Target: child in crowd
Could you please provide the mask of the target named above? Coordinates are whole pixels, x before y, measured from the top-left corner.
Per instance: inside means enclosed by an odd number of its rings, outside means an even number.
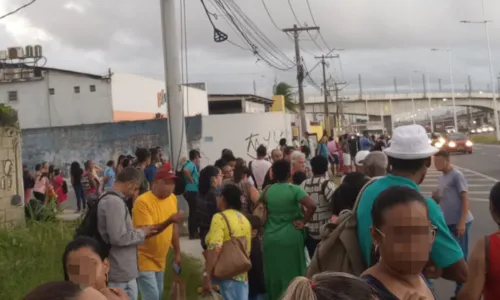
[[[259,217],[252,215],[248,215],[247,217],[252,227],[252,238],[250,260],[251,258],[252,267],[248,273],[249,287],[249,300],[265,300],[265,288],[262,248],[259,232],[261,231],[262,227],[261,219]]]

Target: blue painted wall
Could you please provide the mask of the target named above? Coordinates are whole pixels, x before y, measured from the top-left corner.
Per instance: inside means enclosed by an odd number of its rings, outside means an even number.
[[[133,154],[138,146],[150,148],[158,146],[162,147],[165,158],[169,156],[168,133],[168,121],[164,119],[156,119],[152,120],[108,123],[75,126],[29,129],[22,130],[22,156],[23,164],[27,164],[32,170],[35,164],[46,161],[60,168],[67,177],[70,165],[74,160],[82,163],[86,160],[91,160],[104,166],[109,159],[116,160],[120,154]],[[198,147],[201,136],[202,126],[201,116],[186,118],[186,129],[188,149]]]

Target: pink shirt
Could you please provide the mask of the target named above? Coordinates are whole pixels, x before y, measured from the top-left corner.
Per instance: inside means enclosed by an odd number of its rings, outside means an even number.
[[[63,190],[63,186],[64,180],[62,176],[60,174],[53,179],[53,183],[54,189],[57,195],[57,201],[60,203],[65,202],[63,201],[67,200],[67,195]]]
[[[327,147],[330,154],[337,153],[338,151],[336,141],[332,140],[334,141],[330,141],[327,143]]]
[[[49,177],[45,176],[42,178],[38,177],[35,181],[35,184],[33,189],[35,193],[36,192],[44,194],[46,193],[46,189],[48,181],[48,178]]]

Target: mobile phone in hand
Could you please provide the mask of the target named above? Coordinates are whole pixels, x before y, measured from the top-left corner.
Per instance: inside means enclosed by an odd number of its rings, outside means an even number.
[[[175,263],[175,261],[172,265],[172,267],[174,271],[177,275],[180,275],[181,271],[181,266],[178,264]]]

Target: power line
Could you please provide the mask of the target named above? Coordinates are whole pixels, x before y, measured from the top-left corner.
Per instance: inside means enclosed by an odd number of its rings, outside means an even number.
[[[306,0],[307,5],[309,10],[309,12],[311,16],[314,26],[318,26],[315,20],[314,15],[312,11],[311,6],[309,0]],[[318,33],[321,39],[327,48],[328,50],[332,49],[328,44],[321,33],[321,31],[318,31]]]
[[[33,0],[31,1],[8,13],[1,16],[0,15],[0,20],[1,20],[18,12],[30,6],[36,2],[38,0]]]
[[[297,16],[294,9],[293,8],[293,4],[292,6],[291,0],[288,0],[288,3],[291,11],[296,21],[299,26],[302,26],[300,21]],[[316,38],[313,38],[313,37],[309,31],[307,31],[307,33],[311,39],[321,52],[325,52],[319,45],[316,40]],[[317,26],[316,23],[315,26]]]
[[[261,0],[262,3],[269,18],[274,26],[277,30],[281,31],[281,29],[277,24],[272,17],[270,12],[265,2],[265,0]]]

